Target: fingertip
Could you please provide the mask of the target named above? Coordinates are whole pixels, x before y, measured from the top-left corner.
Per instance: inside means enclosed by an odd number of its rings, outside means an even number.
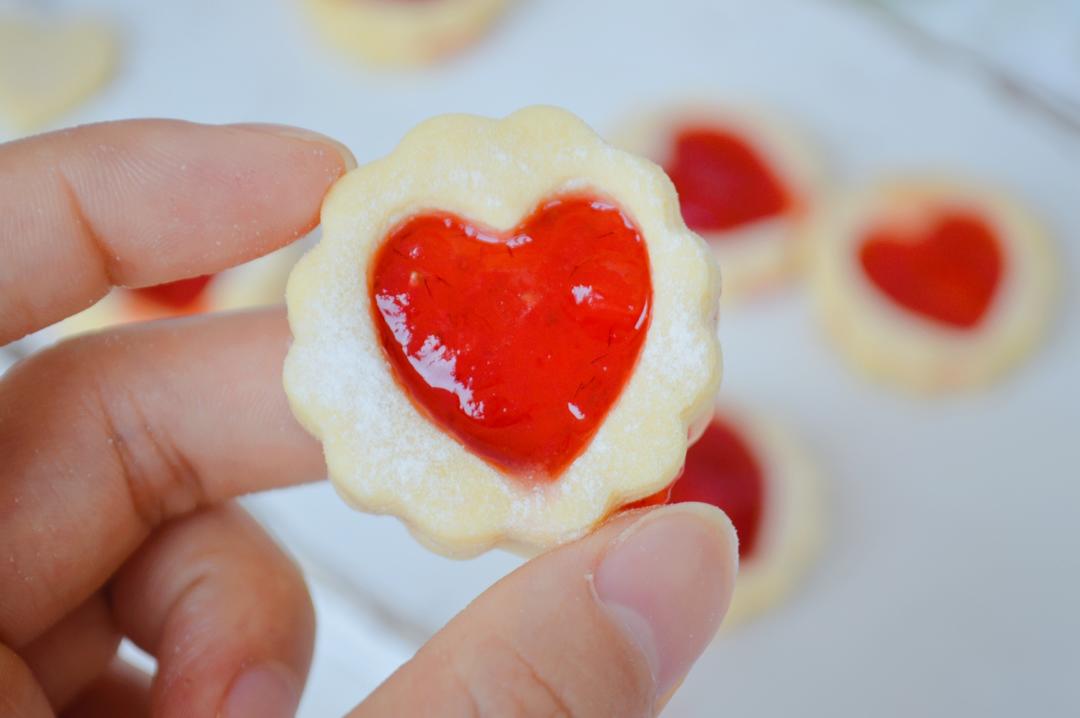
[[[738,564],[736,535],[728,517],[716,508],[703,504],[687,503],[663,507],[644,513],[615,537],[601,556],[591,577],[595,597],[631,643],[639,648],[652,671],[657,697],[669,694],[684,677],[715,635],[730,604]]]
[[[299,705],[302,681],[293,671],[281,663],[274,662],[245,668],[233,682],[229,689],[218,715],[222,718],[248,718],[252,716],[263,718],[293,718]]]
[[[265,133],[278,137],[294,139],[331,148],[340,159],[345,172],[355,169],[358,164],[356,158],[348,147],[343,143],[331,137],[315,131],[304,128],[289,125],[273,123],[236,123],[225,126],[240,130]]]
[[[481,595],[351,715],[424,714],[432,705],[462,707],[481,713],[527,715],[652,715],[664,704],[714,636],[730,603],[737,563],[737,542],[729,519],[715,508],[700,504],[681,504],[619,515],[582,540],[543,553]]]
[[[7,182],[0,176],[0,213],[23,231],[7,240],[14,261],[0,267],[0,276],[12,279],[10,302],[30,305],[31,326],[47,323],[85,306],[105,293],[109,285],[146,286],[215,272],[273,251],[309,233],[318,223],[322,201],[331,185],[356,163],[351,153],[338,141],[300,128],[265,125],[209,125],[161,119],[107,122],[56,132],[0,146]],[[42,286],[42,277],[54,278],[54,287]]]

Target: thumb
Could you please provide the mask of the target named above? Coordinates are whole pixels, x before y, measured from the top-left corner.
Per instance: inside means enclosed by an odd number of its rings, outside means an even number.
[[[714,507],[687,503],[619,516],[583,539],[540,556],[497,583],[464,610],[352,713],[353,717],[417,715],[513,716],[651,716],[675,689],[716,632],[729,604],[737,566],[736,536],[727,517]]]

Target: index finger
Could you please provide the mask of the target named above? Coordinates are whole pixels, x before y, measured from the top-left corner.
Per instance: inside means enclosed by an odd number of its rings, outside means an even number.
[[[135,120],[85,126],[0,145],[0,325],[0,345],[85,308],[105,294],[112,285],[147,286],[218,271],[269,252],[306,234],[317,225],[320,204],[329,186],[355,163],[347,149],[329,138],[294,128],[265,125],[210,126],[170,120]]]

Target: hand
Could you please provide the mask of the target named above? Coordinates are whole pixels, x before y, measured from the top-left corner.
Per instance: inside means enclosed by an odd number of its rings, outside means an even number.
[[[260,528],[228,499],[245,493],[324,477],[320,447],[296,425],[286,405],[279,374],[290,335],[281,309],[133,325],[67,341],[17,364],[0,382],[0,716],[41,716],[280,716],[294,713],[311,657],[315,616],[300,572]],[[169,121],[135,121],[89,126],[0,146],[0,345],[86,307],[115,285],[144,286],[218,271],[285,245],[313,229],[325,190],[353,163],[347,150],[323,136],[272,126],[205,126]],[[620,516],[583,540],[543,555],[500,582],[471,605],[354,711],[354,715],[651,715],[666,700],[716,631],[730,598],[736,563],[734,534],[717,510],[688,504]],[[126,636],[158,659],[152,681],[114,658],[120,636]]]

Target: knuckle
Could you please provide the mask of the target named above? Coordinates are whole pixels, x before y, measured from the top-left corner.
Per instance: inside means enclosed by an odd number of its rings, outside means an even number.
[[[315,627],[315,611],[313,602],[306,583],[300,570],[286,554],[273,543],[275,554],[272,561],[267,563],[262,569],[262,575],[257,577],[263,598],[261,603],[274,615],[274,622],[287,615],[289,630],[304,630]]]
[[[100,461],[105,470],[118,478],[137,518],[150,529],[175,516],[185,514],[207,503],[206,485],[197,465],[173,439],[169,428],[153,421],[153,413],[144,409],[147,398],[130,383],[132,365],[138,358],[137,339],[121,330],[72,337],[30,357],[5,376],[3,402],[7,415],[28,414],[44,425],[64,426],[67,434],[77,438],[85,464]],[[162,401],[161,397],[151,397],[150,401]]]
[[[186,455],[169,440],[166,432],[160,431],[147,420],[134,397],[123,394],[114,394],[102,399],[102,412],[107,442],[114,456],[117,470],[122,478],[135,513],[146,526],[151,528],[172,517],[187,513],[207,503],[200,473]]]
[[[73,338],[56,347],[77,377],[89,410],[95,415],[108,460],[120,478],[135,514],[146,527],[152,528],[172,517],[188,513],[207,503],[203,478],[194,462],[172,441],[170,432],[155,423],[144,409],[140,395],[127,385],[124,378],[126,344],[123,338],[115,335],[102,334]]]
[[[234,500],[200,511],[183,522],[189,524],[178,529],[197,532],[203,535],[214,535],[218,540],[206,544],[204,558],[208,572],[221,571],[225,574],[215,577],[224,583],[248,586],[259,585],[258,601],[252,606],[259,618],[269,626],[276,626],[288,631],[313,629],[315,620],[314,606],[301,568],[271,535]],[[230,555],[224,561],[221,544],[228,544]]]

